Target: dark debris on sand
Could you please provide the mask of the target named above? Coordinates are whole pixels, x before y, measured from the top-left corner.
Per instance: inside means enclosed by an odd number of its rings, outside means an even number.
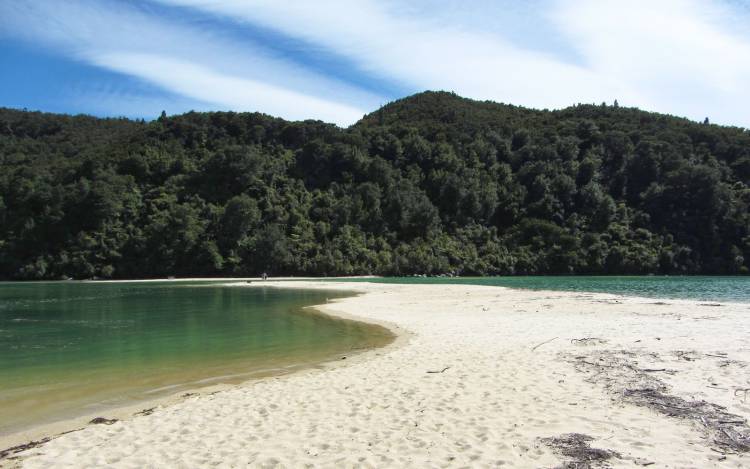
[[[102,417],[97,417],[88,422],[91,424],[100,424],[111,425],[119,421],[117,420],[119,419],[109,419]]]
[[[0,450],[0,460],[5,459],[13,459],[13,455],[20,453],[24,451],[38,447],[51,440],[51,436],[37,441],[33,441],[20,445],[5,449],[6,450]]]
[[[152,407],[150,408],[144,409],[138,412],[134,413],[134,415],[139,416],[137,415],[147,416],[153,414],[154,410],[155,412],[156,407]]]
[[[594,438],[585,434],[575,433],[570,433],[554,437],[542,438],[541,442],[552,449],[559,456],[565,460],[563,464],[555,469],[584,469],[603,468],[612,467],[606,462],[612,458],[621,459],[620,454],[614,451],[590,447],[590,443]]]
[[[707,438],[716,450],[722,453],[743,453],[750,452],[750,426],[745,418],[727,411],[725,407],[703,400],[688,400],[669,393],[669,386],[652,373],[662,371],[667,372],[671,370],[639,368],[633,358],[633,353],[625,351],[601,351],[585,356],[580,355],[567,358],[574,364],[578,371],[586,373],[590,382],[604,386],[608,391],[621,397],[623,402],[647,408],[665,416],[689,421],[703,429]]]

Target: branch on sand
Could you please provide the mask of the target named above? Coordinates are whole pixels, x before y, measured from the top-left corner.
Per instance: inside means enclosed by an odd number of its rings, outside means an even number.
[[[557,337],[553,337],[555,338],[550,339],[535,346],[530,350],[534,351],[538,348],[559,338]]]

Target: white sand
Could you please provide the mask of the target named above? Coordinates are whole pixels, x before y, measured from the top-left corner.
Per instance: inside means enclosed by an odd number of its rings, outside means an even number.
[[[730,413],[750,418],[750,397],[736,391],[750,386],[750,304],[706,306],[696,302],[626,298],[611,295],[521,291],[492,287],[453,285],[408,285],[275,282],[278,286],[357,290],[365,294],[329,303],[324,311],[390,325],[401,337],[397,344],[291,375],[248,382],[214,394],[205,393],[159,408],[149,416],[138,416],[110,425],[92,425],[20,454],[21,459],[4,462],[25,467],[307,467],[554,467],[565,462],[539,439],[574,432],[593,436],[592,446],[620,452],[621,458],[608,461],[612,467],[699,467],[750,467],[750,454],[720,454],[699,422],[679,419],[622,401],[620,396],[606,389],[603,381],[571,363],[576,356],[596,357],[599,352],[627,350],[637,367],[674,369],[674,374],[653,372],[670,386],[669,393],[689,400],[701,399],[725,406]],[[593,336],[606,340],[590,345],[570,340]],[[705,354],[726,355],[731,362]],[[675,351],[690,351],[681,358]]]

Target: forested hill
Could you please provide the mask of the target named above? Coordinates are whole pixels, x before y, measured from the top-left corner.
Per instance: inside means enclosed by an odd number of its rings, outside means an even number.
[[[22,279],[251,275],[260,273],[306,275],[456,273],[461,275],[568,273],[642,274],[647,273],[747,273],[750,266],[750,133],[742,129],[724,127],[609,105],[582,105],[551,112],[465,99],[449,93],[426,92],[389,104],[347,129],[315,121],[290,122],[256,113],[190,113],[149,122],[60,115],[0,109],[0,277]]]

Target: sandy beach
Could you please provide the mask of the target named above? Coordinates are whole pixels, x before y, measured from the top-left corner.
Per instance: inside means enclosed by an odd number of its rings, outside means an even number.
[[[63,467],[291,467],[671,467],[750,467],[750,309],[750,305],[620,297],[615,295],[521,290],[467,285],[407,285],[273,281],[262,285],[356,291],[358,296],[336,300],[320,307],[321,312],[384,325],[399,337],[388,347],[346,356],[305,371],[197,392],[110,424],[91,425],[0,460],[0,466],[34,468]]]

